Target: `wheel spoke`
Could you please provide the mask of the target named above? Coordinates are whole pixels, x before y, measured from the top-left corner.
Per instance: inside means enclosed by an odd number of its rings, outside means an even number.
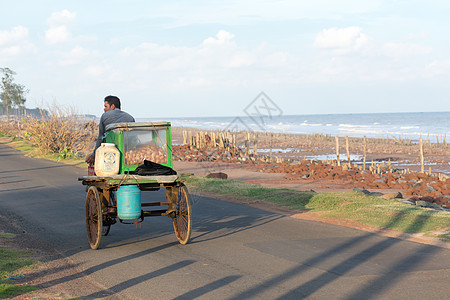
[[[91,186],[88,190],[86,201],[86,226],[87,234],[90,245],[92,249],[98,249],[101,240],[102,228],[102,208],[98,191],[95,187]]]
[[[189,240],[191,232],[192,223],[192,219],[190,201],[187,189],[184,185],[181,185],[178,190],[177,201],[177,209],[175,217],[173,220],[173,222],[175,233],[178,239],[181,244],[186,244]]]

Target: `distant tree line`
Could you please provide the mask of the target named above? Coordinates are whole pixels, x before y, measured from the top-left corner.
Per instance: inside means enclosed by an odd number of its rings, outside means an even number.
[[[20,116],[24,115],[38,117],[46,116],[46,118],[49,114],[49,113],[47,109],[33,108],[34,109],[26,108],[21,108],[20,110],[15,108],[11,108],[10,112],[9,110],[9,115],[12,116]],[[4,115],[6,118],[7,114],[6,109],[2,106],[0,106],[0,116]]]
[[[14,76],[17,73],[7,67],[3,68],[0,68],[0,75],[2,75],[0,86],[0,116],[6,115],[8,120],[11,115],[20,116],[24,115],[33,116],[39,118],[48,118],[50,114],[49,110],[41,108],[37,108],[31,109],[25,107],[26,95],[29,91],[25,86],[14,81]],[[85,117],[90,118],[95,118],[95,115],[85,115]]]
[[[17,74],[12,70],[8,68],[0,68],[0,72],[2,75],[0,86],[0,102],[1,100],[0,113],[5,114],[9,117],[9,115],[14,114],[19,115],[27,112],[25,106],[26,99],[25,96],[30,91],[26,89],[24,85],[16,83],[13,76]]]

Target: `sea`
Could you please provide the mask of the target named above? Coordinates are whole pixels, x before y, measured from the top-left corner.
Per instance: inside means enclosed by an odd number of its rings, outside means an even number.
[[[295,134],[324,134],[334,136],[363,137],[374,138],[393,138],[410,139],[417,142],[421,136],[424,140],[433,139],[437,136],[440,141],[450,135],[450,112],[407,112],[405,113],[371,113],[349,114],[321,114],[299,115],[288,115],[274,116],[268,115],[209,117],[161,118],[154,118],[136,119],[137,122],[146,122],[169,121],[175,127],[188,127],[209,130],[225,130],[238,131],[243,130]]]

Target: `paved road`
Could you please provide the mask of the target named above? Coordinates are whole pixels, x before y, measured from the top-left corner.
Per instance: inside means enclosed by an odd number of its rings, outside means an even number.
[[[0,144],[0,214],[17,215],[23,227],[72,259],[83,272],[48,284],[71,280],[75,277],[85,276],[105,287],[103,292],[84,295],[88,298],[100,297],[111,292],[132,299],[309,299],[448,299],[450,276],[450,250],[396,239],[338,226],[296,219],[234,203],[201,197],[193,197],[194,221],[192,242],[185,246],[178,244],[169,219],[165,217],[147,218],[138,230],[135,225],[113,224],[110,235],[102,240],[102,248],[96,251],[89,249],[84,226],[84,187],[76,180],[85,170],[52,162],[28,158],[4,144]],[[142,197],[160,197],[159,192],[145,192]],[[393,217],[392,222],[402,222],[400,215]]]

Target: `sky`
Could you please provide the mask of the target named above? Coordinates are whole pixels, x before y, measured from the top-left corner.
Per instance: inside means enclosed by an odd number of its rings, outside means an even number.
[[[414,112],[450,111],[450,34],[449,1],[318,0],[314,1],[293,0],[163,1],[106,0],[90,1],[10,1],[0,0],[0,67],[7,67],[16,72],[15,80],[29,89],[26,105],[30,108],[56,105],[74,108],[81,114],[102,115],[104,96],[115,95],[122,100],[122,109],[137,118],[228,116],[245,116],[245,108],[263,91],[285,115],[310,114]]]

